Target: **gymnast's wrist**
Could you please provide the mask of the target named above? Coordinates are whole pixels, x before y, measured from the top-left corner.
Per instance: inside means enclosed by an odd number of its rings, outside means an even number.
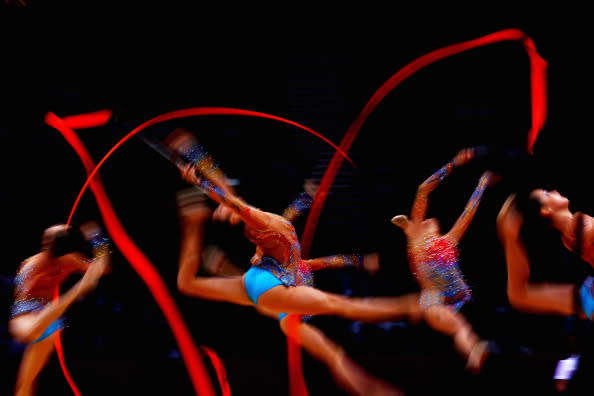
[[[344,255],[344,263],[345,267],[349,267],[362,268],[364,267],[364,256],[359,254],[350,254],[348,255]]]
[[[102,257],[112,252],[111,247],[110,239],[104,231],[98,231],[92,235],[88,242],[91,244],[92,253],[94,258]]]

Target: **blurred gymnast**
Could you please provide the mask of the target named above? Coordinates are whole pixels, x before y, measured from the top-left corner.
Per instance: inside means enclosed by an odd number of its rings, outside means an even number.
[[[180,262],[178,278],[178,288],[185,295],[209,298],[205,291],[211,288],[225,288],[223,280],[241,279],[242,275],[237,273],[239,267],[233,264],[225,253],[217,247],[210,246],[204,247],[206,223],[213,221],[213,211],[206,202],[207,198],[197,187],[178,192],[178,202],[182,235]],[[299,339],[295,340],[312,356],[325,364],[338,384],[353,395],[401,395],[400,391],[391,384],[371,375],[351,359],[342,347],[330,339],[319,329],[308,323],[309,316],[298,323]],[[379,266],[379,258],[377,254],[369,254],[364,256],[354,255],[337,255],[308,260],[313,269],[337,268],[354,265],[374,273]],[[225,293],[236,294],[240,304],[253,306],[260,313],[274,319],[280,319],[281,330],[288,336],[293,337],[288,330],[288,318],[283,314],[269,310],[251,300],[245,291],[229,289],[225,291],[216,290],[221,299],[225,299]],[[306,194],[301,194],[285,212],[286,215],[294,216],[296,207],[302,207]],[[202,267],[212,276],[197,276]]]
[[[526,218],[557,231],[564,246],[594,267],[594,225],[593,218],[580,212],[571,212],[569,199],[555,190],[534,189],[510,195],[503,205],[497,217],[497,229],[504,251],[508,274],[507,285],[507,293],[510,304],[516,308],[528,312],[569,316],[576,315],[581,318],[592,320],[594,312],[594,277],[586,276],[580,284],[566,283],[535,283],[530,280],[530,258],[522,237],[522,231]]]
[[[387,297],[353,298],[320,290],[313,287],[312,270],[329,265],[347,265],[360,263],[350,255],[334,256],[330,259],[303,260],[301,256],[301,247],[289,213],[286,217],[258,209],[242,200],[226,182],[226,178],[210,156],[191,134],[182,132],[172,134],[166,142],[168,146],[180,155],[182,179],[201,188],[219,205],[213,214],[213,219],[234,224],[243,223],[245,236],[256,246],[256,251],[251,260],[251,266],[242,277],[217,279],[218,278],[196,279],[194,273],[180,273],[180,288],[191,287],[200,297],[249,305],[257,305],[280,315],[291,313],[306,315],[337,315],[348,319],[375,322],[416,315],[409,306],[414,299],[410,297]],[[343,262],[337,261],[337,257],[342,257]],[[187,247],[183,244],[181,252]],[[288,210],[298,209],[292,206]]]
[[[298,342],[315,357],[326,363],[336,379],[344,388],[357,395],[372,395],[401,394],[393,386],[366,374],[344,354],[343,349],[325,337],[322,332],[304,322],[312,315],[334,315],[353,320],[373,323],[405,318],[416,322],[419,318],[416,301],[418,296],[410,295],[395,297],[351,297],[319,290],[313,286],[312,270],[356,266],[374,271],[378,265],[376,255],[337,255],[306,260],[301,257],[301,248],[292,222],[311,204],[312,197],[310,187],[306,182],[304,192],[280,215],[263,211],[247,203],[237,195],[218,166],[190,132],[177,130],[165,140],[166,145],[180,157],[175,160],[181,170],[183,179],[201,189],[219,205],[213,213],[202,205],[201,210],[180,210],[182,231],[178,277],[178,289],[184,294],[217,301],[222,301],[255,307],[259,312],[278,319],[282,330],[290,336],[288,326],[288,314],[303,315],[305,320],[300,323],[298,329]],[[211,216],[216,221],[224,221],[234,225],[243,223],[245,236],[257,247],[249,268],[242,276],[202,277],[197,275],[202,257],[203,224]]]
[[[26,344],[17,375],[15,390],[15,396],[29,396],[36,393],[37,379],[54,349],[54,338],[61,331],[65,324],[64,313],[72,304],[94,290],[101,276],[109,272],[110,254],[108,239],[95,222],[89,222],[82,225],[79,230],[63,224],[54,225],[43,231],[40,252],[24,260],[20,266],[15,278],[15,295],[9,322],[9,331],[16,341]],[[80,280],[64,293],[54,299],[54,293],[74,273],[82,273]]]
[[[500,178],[490,171],[484,172],[463,211],[451,229],[445,234],[441,233],[437,218],[426,218],[429,195],[438,185],[455,168],[465,164],[476,156],[477,150],[473,148],[467,148],[458,152],[455,157],[419,185],[409,218],[405,215],[394,216],[391,222],[403,229],[407,239],[407,248],[411,269],[420,286],[421,291],[418,303],[422,310],[422,317],[430,327],[453,338],[455,347],[467,360],[466,368],[473,372],[479,372],[489,353],[488,342],[480,339],[460,310],[471,298],[471,289],[465,280],[459,265],[459,255],[458,244],[468,228],[474,216],[486,188]]]
[[[509,303],[518,310],[535,314],[564,316],[574,321],[575,325],[583,325],[591,328],[594,317],[594,277],[591,270],[594,265],[594,229],[593,218],[581,212],[570,210],[571,201],[557,191],[538,188],[523,188],[509,196],[502,206],[497,217],[497,230],[504,253],[507,271],[507,294]],[[529,254],[528,243],[538,237],[536,249],[541,250],[543,231],[553,231],[561,244],[587,267],[571,280],[559,280],[546,282],[533,280],[531,273],[532,260],[538,260],[538,255]],[[584,389],[590,391],[590,376],[592,365],[591,350],[591,335],[587,335],[586,340],[571,348],[567,357],[559,360],[554,375],[555,388],[559,393],[584,394]],[[578,268],[565,268],[572,271]]]

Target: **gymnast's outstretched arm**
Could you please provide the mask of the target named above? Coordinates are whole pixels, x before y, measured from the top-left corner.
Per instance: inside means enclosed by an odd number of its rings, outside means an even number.
[[[462,213],[458,218],[456,222],[447,234],[450,237],[458,241],[460,240],[468,228],[478,208],[478,206],[487,187],[497,180],[498,176],[488,170],[480,177],[478,184],[473,192]]]
[[[374,275],[379,269],[379,253],[370,253],[365,255],[357,254],[339,254],[304,260],[308,265],[312,271],[315,271],[327,269],[336,269],[348,267],[352,267],[362,269]]]
[[[574,285],[558,283],[531,283],[530,278],[530,259],[520,235],[520,231],[524,221],[522,213],[516,206],[516,195],[511,195],[504,203],[497,217],[497,231],[504,251],[507,269],[507,293],[510,304],[516,308],[524,311],[543,314],[559,314],[567,316],[577,314],[576,310]]]
[[[476,151],[472,148],[467,148],[459,151],[455,157],[449,162],[443,166],[429,177],[418,187],[416,196],[411,211],[411,221],[415,222],[419,222],[425,219],[428,205],[428,196],[439,184],[443,179],[451,173],[454,167],[463,165],[474,157]]]

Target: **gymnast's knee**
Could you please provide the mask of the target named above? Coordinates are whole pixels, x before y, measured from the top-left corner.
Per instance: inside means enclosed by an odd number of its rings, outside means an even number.
[[[14,339],[20,343],[27,344],[31,342],[36,339],[39,335],[34,332],[34,328],[28,319],[24,317],[18,317],[10,320],[8,324],[8,328],[9,332]]]

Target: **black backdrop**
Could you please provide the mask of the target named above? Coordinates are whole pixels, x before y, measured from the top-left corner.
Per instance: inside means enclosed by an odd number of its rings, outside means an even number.
[[[590,212],[588,122],[591,82],[587,52],[592,33],[577,14],[550,11],[538,18],[509,14],[500,18],[483,13],[457,20],[410,17],[379,18],[380,10],[364,26],[346,18],[327,23],[306,19],[284,24],[284,18],[249,19],[219,14],[207,25],[203,14],[195,21],[181,10],[173,13],[178,20],[163,18],[113,21],[109,18],[89,19],[90,9],[74,18],[56,19],[51,6],[35,3],[25,8],[3,3],[2,75],[2,197],[4,314],[8,318],[12,277],[20,261],[37,250],[40,232],[50,224],[65,221],[86,176],[77,157],[58,132],[44,125],[43,118],[48,111],[63,116],[103,109],[113,109],[115,116],[107,126],[79,132],[96,162],[136,125],[161,113],[186,107],[215,106],[245,109],[282,117],[312,128],[337,143],[373,93],[401,67],[432,50],[508,28],[521,29],[533,39],[541,56],[548,62],[548,119],[534,151],[546,180],[572,198],[574,209]],[[318,223],[311,256],[349,251],[381,253],[381,272],[374,277],[354,271],[322,272],[316,278],[318,288],[359,295],[395,295],[417,290],[406,263],[403,234],[388,221],[393,215],[408,212],[417,185],[462,147],[480,144],[522,147],[530,124],[528,57],[519,42],[509,41],[470,50],[422,69],[388,95],[366,121],[349,154],[357,166],[343,164]],[[510,390],[540,394],[551,392],[553,364],[568,352],[569,319],[525,314],[509,308],[505,295],[505,267],[494,229],[495,214],[512,187],[503,182],[488,191],[462,245],[463,269],[474,290],[474,300],[466,310],[481,335],[496,340],[504,353],[479,376],[468,375],[446,339],[423,327],[397,322],[374,327],[325,316],[312,320],[368,369],[414,395],[434,394],[437,390],[467,393]],[[182,297],[175,290],[178,238],[174,193],[185,186],[173,166],[135,137],[119,148],[101,168],[101,176],[115,209],[130,236],[153,263],[172,294],[198,344],[212,347],[225,362],[233,394],[287,394],[286,345],[277,324],[250,309]],[[116,249],[113,273],[102,280],[95,294],[72,307],[64,337],[67,362],[84,395],[125,394],[129,392],[193,394],[169,327],[150,293],[137,274]],[[195,131],[229,176],[239,179],[239,191],[250,203],[279,213],[299,190],[304,177],[320,177],[333,149],[313,135],[278,121],[239,116],[206,116],[180,120],[177,124]],[[432,211],[446,228],[457,218],[483,170],[479,164],[454,173],[432,196]],[[560,266],[554,245],[536,275],[549,280],[572,280],[585,272],[581,263]],[[311,394],[341,394],[320,364],[306,355],[303,366]],[[214,229],[239,264],[246,268],[251,249],[237,229]],[[40,393],[68,394],[55,358],[41,377]],[[9,365],[2,390],[9,394],[21,351],[4,329],[2,343]],[[91,194],[86,192],[73,219],[74,223],[101,218]]]

